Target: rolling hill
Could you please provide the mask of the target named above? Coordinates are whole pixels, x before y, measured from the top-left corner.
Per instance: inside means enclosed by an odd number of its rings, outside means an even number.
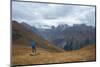
[[[43,39],[38,36],[30,29],[21,24],[16,21],[12,21],[12,33],[13,45],[17,45],[15,44],[19,45],[22,44],[20,45],[31,46],[31,44],[32,40],[36,41],[37,45],[37,47],[43,48],[47,50],[48,51],[63,51],[63,50],[57,47],[50,43],[46,40]]]

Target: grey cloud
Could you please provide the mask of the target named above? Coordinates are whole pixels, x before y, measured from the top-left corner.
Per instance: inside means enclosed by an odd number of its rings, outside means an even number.
[[[12,3],[12,17],[16,19],[19,19],[19,18],[23,20],[28,20],[28,21],[31,21],[31,20],[36,20],[36,19],[39,19],[41,18],[39,13],[35,11],[38,8],[45,6],[45,4],[43,4],[43,5],[42,4],[41,5],[37,3],[33,4],[33,3],[26,3],[26,2],[14,2]],[[35,13],[37,13],[36,15]],[[42,6],[41,6],[42,5]]]
[[[39,25],[37,24],[45,25],[45,24],[50,26],[53,25],[57,25],[63,22],[67,24],[71,24],[84,23],[91,25],[94,25],[95,23],[95,12],[94,7],[88,6],[84,6],[68,5],[58,5],[54,4],[50,5],[52,4],[39,3],[35,3],[21,2],[13,2],[12,5],[12,18],[17,20],[20,21],[24,21],[29,24],[32,25]]]
[[[91,9],[93,10],[88,11],[87,14],[86,13],[84,18],[80,18],[80,20],[81,22],[86,24],[89,25],[95,26],[95,19],[96,21],[95,16],[95,7]]]
[[[70,14],[73,9],[72,10],[72,6],[66,5],[68,6],[62,5],[64,6],[59,6],[52,8],[53,7],[48,7],[48,9],[46,10],[43,11],[45,12],[42,12],[43,17],[46,19],[56,19],[60,17],[64,17]]]

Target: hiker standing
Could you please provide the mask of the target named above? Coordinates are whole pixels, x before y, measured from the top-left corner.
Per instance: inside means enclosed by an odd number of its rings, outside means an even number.
[[[36,52],[36,43],[33,39],[32,44],[32,52],[35,56]]]

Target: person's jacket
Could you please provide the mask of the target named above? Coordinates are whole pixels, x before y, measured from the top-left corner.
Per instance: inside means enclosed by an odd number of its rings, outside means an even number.
[[[35,48],[36,46],[36,45],[35,41],[32,41],[32,48]]]

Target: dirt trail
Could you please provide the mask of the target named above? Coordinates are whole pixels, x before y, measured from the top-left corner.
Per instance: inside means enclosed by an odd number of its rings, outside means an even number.
[[[92,46],[89,46],[85,48],[78,50],[71,51],[61,52],[49,52],[43,49],[39,48],[37,48],[37,54],[33,56],[29,55],[32,54],[31,51],[31,47],[25,46],[13,46],[12,57],[12,64],[15,65],[20,65],[33,64],[37,64],[52,63],[60,63],[67,62],[82,61],[86,61],[95,60],[95,56],[96,58],[95,53],[95,45],[90,45]]]

